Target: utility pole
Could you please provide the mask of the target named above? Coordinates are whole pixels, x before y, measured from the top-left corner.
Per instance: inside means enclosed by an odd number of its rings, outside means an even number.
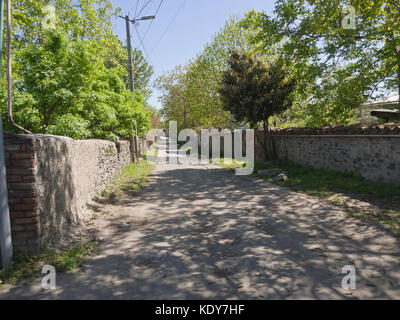
[[[12,258],[12,245],[10,224],[10,220],[8,202],[8,197],[6,179],[5,157],[4,152],[3,135],[2,122],[0,117],[0,246],[1,262],[2,268],[9,268]],[[3,26],[4,4],[4,0],[0,0],[0,74],[1,72],[1,61]]]
[[[134,79],[133,75],[132,54],[131,40],[130,29],[130,23],[135,24],[139,21],[144,20],[150,20],[155,19],[155,16],[146,16],[136,19],[129,19],[128,15],[123,16],[119,16],[120,18],[125,19],[126,25],[127,46],[128,56],[128,64],[129,84],[129,88],[132,93],[134,92]],[[137,128],[136,120],[134,120],[135,130],[133,135],[130,140],[131,148],[131,162],[137,162],[139,158]],[[133,124],[132,126],[132,132],[133,130]]]
[[[131,43],[130,38],[131,40],[130,29],[130,22],[129,17],[127,14],[124,19],[125,19],[126,25],[127,44],[128,58],[128,63],[129,83],[131,92],[134,92],[133,71],[132,59],[131,50]]]
[[[126,25],[127,46],[128,56],[128,64],[129,84],[129,88],[131,92],[134,92],[134,80],[133,73],[132,56],[132,52],[130,30],[130,23],[135,24],[139,21],[144,20],[150,20],[155,19],[155,16],[145,16],[138,19],[129,19],[128,15],[123,16],[119,16],[120,18],[125,19]]]

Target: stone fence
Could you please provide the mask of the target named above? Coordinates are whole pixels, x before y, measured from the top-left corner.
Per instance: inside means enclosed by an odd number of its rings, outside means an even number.
[[[378,126],[372,126],[358,125],[345,127],[305,128],[278,129],[272,130],[276,152],[279,159],[287,159],[303,165],[309,165],[316,168],[345,172],[358,171],[366,180],[381,182],[389,182],[400,184],[400,124],[387,124]],[[255,136],[254,156],[256,160],[264,160],[264,153],[261,143],[263,139],[263,131],[256,131]],[[224,143],[222,138],[220,144],[221,156],[224,156]],[[245,131],[243,131],[242,150],[246,150],[245,139]],[[210,156],[212,147],[210,138]]]
[[[388,129],[388,125],[379,127],[366,129],[362,128],[363,134],[355,133],[359,128],[351,127],[339,129],[332,128],[325,131],[325,134],[315,134],[319,129],[293,129],[281,130],[273,132],[275,145],[278,158],[290,160],[303,165],[309,165],[315,168],[319,168],[344,172],[358,171],[366,180],[381,182],[390,182],[400,184],[400,132]],[[264,158],[263,150],[257,139],[255,139],[255,158],[260,160]],[[263,133],[260,131],[256,133],[262,140]]]
[[[90,219],[92,212],[92,199],[131,161],[130,142],[122,141],[117,143],[101,140],[86,140],[80,141],[65,137],[49,135],[21,135],[4,132],[4,140],[8,191],[13,245],[16,251],[26,250],[30,252],[37,252],[40,245],[52,245],[67,238],[74,226],[78,226]],[[141,151],[145,150],[145,144],[140,140]]]
[[[303,165],[310,165],[316,168],[321,168],[345,172],[357,171],[367,180],[382,182],[390,182],[400,184],[400,135],[292,135],[280,135],[274,137],[278,157],[288,159]]]

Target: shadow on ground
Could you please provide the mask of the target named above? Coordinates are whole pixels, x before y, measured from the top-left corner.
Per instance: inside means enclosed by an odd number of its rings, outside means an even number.
[[[339,209],[308,196],[250,177],[236,176],[227,170],[215,166],[161,165],[157,166],[149,185],[140,197],[122,201],[106,208],[110,214],[108,223],[97,235],[104,240],[100,252],[73,275],[57,275],[57,290],[45,291],[40,288],[40,278],[31,286],[17,288],[0,298],[49,299],[57,298],[70,299],[339,299],[344,298],[377,299],[400,298],[400,252],[398,239],[372,225],[350,218]],[[344,290],[341,285],[344,275],[340,272],[345,265],[354,265],[357,273],[357,290]]]

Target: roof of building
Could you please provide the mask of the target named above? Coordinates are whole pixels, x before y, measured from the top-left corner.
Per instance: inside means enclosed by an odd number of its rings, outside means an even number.
[[[391,105],[395,105],[399,103],[399,95],[392,95],[394,96],[385,97],[377,100],[364,103],[361,106],[361,108],[367,109],[374,108],[378,107]]]

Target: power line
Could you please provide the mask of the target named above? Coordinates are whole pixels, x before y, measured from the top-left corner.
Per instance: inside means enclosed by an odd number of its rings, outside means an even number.
[[[146,3],[145,4],[139,12],[135,18],[137,18],[139,15],[140,17],[140,15],[143,11],[153,0],[150,0]]]
[[[177,17],[187,1],[188,0],[184,0],[182,4],[177,11],[175,15],[170,22],[164,32],[150,52],[150,54],[152,53],[162,40],[167,33],[169,29]]]
[[[154,21],[155,20],[152,20],[147,29],[143,37],[143,41],[145,39]],[[158,16],[157,15],[161,7],[164,0],[161,0],[159,5],[154,15],[154,16]]]
[[[135,13],[134,15],[136,18],[138,7],[140,0],[137,0],[135,9]]]
[[[153,63],[150,57],[150,56],[147,51],[145,47],[142,39],[140,35],[136,26],[134,27],[136,28],[134,28],[137,34],[142,47],[146,55],[146,56],[152,65],[153,65]]]

